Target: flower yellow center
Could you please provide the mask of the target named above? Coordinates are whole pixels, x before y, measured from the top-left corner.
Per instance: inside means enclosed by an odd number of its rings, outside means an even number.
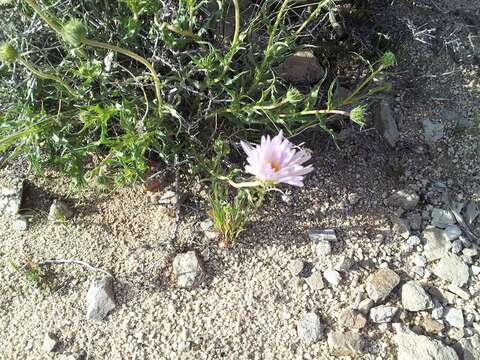
[[[266,161],[265,163],[270,165],[270,166],[274,172],[278,172],[280,169],[280,164],[277,162],[273,160],[268,160],[270,161]]]

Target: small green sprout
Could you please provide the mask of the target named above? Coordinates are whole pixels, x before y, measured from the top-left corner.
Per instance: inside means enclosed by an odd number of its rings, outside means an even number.
[[[388,51],[384,53],[381,58],[381,63],[384,68],[388,68],[395,65],[396,64],[396,60],[395,56],[392,52]]]
[[[356,107],[350,111],[350,119],[354,122],[360,125],[364,125],[365,121],[366,106],[365,105],[361,105],[361,106]]]

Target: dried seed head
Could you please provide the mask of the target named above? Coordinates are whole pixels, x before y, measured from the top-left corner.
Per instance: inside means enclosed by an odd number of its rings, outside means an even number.
[[[389,51],[384,53],[381,59],[381,62],[384,67],[387,68],[392,66],[395,65],[396,61],[395,55],[391,52]]]
[[[15,62],[18,58],[19,57],[19,53],[17,49],[10,43],[4,43],[0,45],[0,60],[5,61],[3,62],[11,63]]]
[[[350,111],[350,119],[354,122],[360,125],[364,125],[365,121],[366,106],[364,106],[362,105],[355,108]]]
[[[87,31],[85,26],[79,20],[75,19],[70,19],[63,27],[62,32],[62,36],[65,42],[75,47],[77,47],[81,45],[86,36]]]

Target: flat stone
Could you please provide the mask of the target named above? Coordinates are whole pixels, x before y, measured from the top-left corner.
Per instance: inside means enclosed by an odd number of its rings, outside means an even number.
[[[448,254],[450,249],[452,245],[445,231],[431,226],[429,226],[423,231],[422,236],[425,241],[424,252],[425,256],[431,261],[439,259]]]
[[[436,227],[441,228],[445,228],[456,223],[456,219],[455,218],[451,212],[447,210],[438,208],[433,208],[431,213],[432,219],[431,224]]]
[[[469,300],[471,297],[469,292],[455,285],[451,284],[448,287],[448,291],[455,294],[456,295],[465,300]]]
[[[369,315],[371,320],[376,323],[387,323],[391,322],[393,318],[397,313],[400,309],[398,307],[385,305],[381,305],[379,306],[373,307],[370,311]]]
[[[428,316],[423,321],[423,326],[426,332],[433,334],[437,334],[443,331],[445,327],[443,323]]]
[[[13,177],[11,178],[2,179],[2,181],[0,184],[0,213],[3,213],[7,215],[14,215],[18,214],[21,208],[22,201],[23,197],[24,187],[24,183],[23,178]]]
[[[389,103],[383,98],[374,109],[374,123],[377,130],[385,140],[391,147],[395,147],[399,139],[400,135],[394,114]]]
[[[315,252],[318,257],[321,257],[330,255],[332,252],[332,247],[329,241],[325,240],[322,240],[318,242],[315,247]]]
[[[320,65],[318,60],[312,51],[306,50],[298,51],[286,59],[278,68],[280,76],[285,80],[295,85],[312,85],[318,82],[324,75],[324,70]]]
[[[432,339],[426,336],[416,334],[412,331],[403,327],[399,324],[395,324],[396,334],[394,340],[397,346],[397,360],[459,360],[459,359],[454,349],[442,344],[440,341]]]
[[[446,321],[452,326],[457,328],[462,329],[464,328],[465,324],[463,313],[461,309],[453,308],[448,308],[444,316],[445,321]]]
[[[348,329],[361,329],[366,326],[367,320],[364,315],[360,312],[351,308],[347,308],[341,312],[338,318],[338,323]]]
[[[49,210],[48,219],[49,220],[56,223],[60,223],[65,221],[73,217],[73,212],[66,203],[60,200],[54,200],[51,205]]]
[[[332,285],[336,286],[340,284],[341,280],[341,276],[339,272],[335,270],[327,270],[325,271],[324,271],[323,275],[326,281]]]
[[[480,334],[475,334],[472,336],[467,338],[463,338],[458,341],[454,346],[461,360],[480,360]]]
[[[417,311],[421,311],[433,308],[434,305],[430,297],[419,282],[415,281],[409,281],[402,286],[401,295],[402,305],[406,310],[415,312]]]
[[[322,241],[328,241],[335,242],[337,241],[337,237],[334,229],[309,229],[308,231],[308,235],[309,239],[316,243]]]
[[[176,255],[173,262],[173,270],[176,277],[178,286],[184,288],[193,288],[201,284],[206,276],[205,269],[202,258],[196,253],[198,252],[192,250],[185,253],[181,253]]]
[[[323,276],[321,271],[315,271],[311,276],[306,278],[305,280],[309,286],[312,290],[320,290],[324,288]]]
[[[414,191],[406,189],[397,191],[386,200],[386,205],[392,207],[397,208],[401,208],[407,211],[414,209],[417,205],[419,201],[419,195]]]
[[[392,228],[393,232],[398,235],[404,238],[404,239],[408,239],[410,236],[410,226],[408,222],[408,220],[394,216],[391,220],[393,225]]]
[[[388,297],[391,292],[400,282],[400,278],[394,271],[387,268],[383,268],[378,270],[367,278],[366,291],[369,297],[376,302],[383,300]]]
[[[476,203],[472,202],[469,202],[466,208],[464,218],[465,216],[465,221],[468,225],[472,225],[478,216],[479,216],[480,212],[479,208]]]
[[[365,342],[363,336],[357,332],[348,331],[344,333],[337,331],[333,331],[328,334],[327,341],[328,346],[332,355],[337,356],[349,356],[354,357],[360,353],[362,353],[365,345]]]
[[[445,233],[449,241],[453,241],[457,239],[462,235],[462,231],[459,226],[455,225],[450,225],[445,228]]]
[[[114,294],[113,289],[113,280],[111,276],[106,276],[106,277],[95,279],[92,281],[89,289],[87,295],[87,319],[91,320],[95,320],[99,321],[104,319],[108,314],[111,311],[115,308]]]
[[[291,262],[288,267],[289,270],[293,276],[300,276],[304,270],[305,266],[305,262],[301,260],[298,259]]]
[[[469,278],[469,269],[468,267],[459,256],[451,254],[441,259],[438,264],[434,267],[433,272],[436,276],[457,286],[461,287],[467,283]]]
[[[59,343],[59,339],[58,338],[54,333],[50,332],[46,333],[44,337],[42,346],[42,350],[47,353],[55,351],[55,349]]]
[[[444,134],[444,126],[441,124],[432,122],[432,121],[428,119],[424,119],[422,122],[425,142],[429,145],[433,145],[434,144],[438,141],[443,138]]]
[[[299,338],[303,341],[307,343],[312,343],[318,341],[322,337],[323,333],[323,327],[320,320],[319,316],[315,313],[310,312],[304,314],[297,324],[297,333]]]

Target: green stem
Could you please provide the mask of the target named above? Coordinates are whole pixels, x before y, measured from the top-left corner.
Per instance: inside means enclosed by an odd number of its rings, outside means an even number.
[[[357,87],[351,95],[344,100],[342,101],[342,105],[347,105],[352,103],[352,101],[361,90],[379,73],[384,69],[384,65],[380,65],[378,69],[374,71]]]
[[[239,1],[237,0],[233,0],[234,7],[235,13],[235,26],[234,35],[232,40],[232,44],[231,46],[232,48],[236,46],[239,41],[240,29],[240,10]]]
[[[229,184],[234,187],[237,188],[257,187],[264,185],[259,181],[254,181],[246,182],[236,183],[231,180],[229,180]]]
[[[299,115],[305,116],[309,115],[326,114],[334,114],[341,115],[346,117],[350,117],[350,112],[341,110],[306,110],[298,113],[296,114]],[[292,115],[290,114],[281,114],[278,116],[282,118],[284,117],[288,117]]]
[[[61,33],[62,31],[61,26],[41,9],[34,0],[25,0],[28,5],[33,8],[36,13],[61,37]]]
[[[317,7],[309,16],[296,32],[295,31],[294,37],[298,37],[300,34],[311,21],[316,18],[324,6],[329,4],[332,1],[330,0],[326,0],[324,1],[319,3]]]
[[[82,42],[86,45],[93,47],[100,48],[120,53],[129,57],[145,65],[150,72],[155,86],[155,90],[158,103],[158,109],[160,115],[163,103],[161,95],[161,85],[159,77],[151,63],[141,56],[129,50],[113,45],[105,43],[90,39],[85,38]]]
[[[203,39],[199,36],[188,30],[182,30],[172,25],[168,24],[164,24],[165,27],[170,31],[186,37],[188,37],[197,42],[201,42],[202,40]]]
[[[36,68],[31,64],[24,59],[22,58],[18,58],[17,61],[24,66],[29,70],[35,75],[40,78],[55,81],[61,84],[69,93],[75,97],[79,97],[80,95],[60,78],[55,75],[47,73],[45,73]]]

